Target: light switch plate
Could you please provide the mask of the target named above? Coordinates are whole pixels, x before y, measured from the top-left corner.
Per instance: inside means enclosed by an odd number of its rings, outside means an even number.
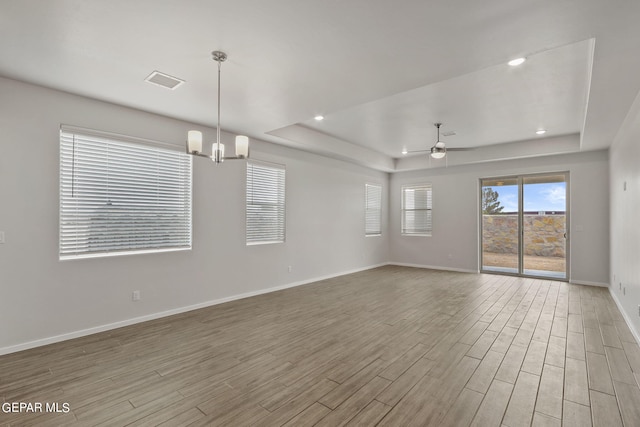
[[[0,231],[0,244],[4,244],[5,242],[5,233],[4,231]]]

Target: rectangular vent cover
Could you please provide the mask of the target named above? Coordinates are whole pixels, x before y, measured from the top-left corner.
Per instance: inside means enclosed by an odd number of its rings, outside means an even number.
[[[165,88],[173,90],[182,85],[185,81],[169,75],[160,72],[156,70],[151,73],[150,75],[145,78],[145,81]]]

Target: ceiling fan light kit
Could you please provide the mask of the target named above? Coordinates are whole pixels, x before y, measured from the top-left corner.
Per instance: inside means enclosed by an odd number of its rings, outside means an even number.
[[[446,153],[446,149],[444,148],[432,147],[431,152],[431,157],[436,159],[440,159],[445,157]]]
[[[430,152],[431,157],[435,159],[441,159],[445,157],[446,153],[446,147],[444,143],[440,141],[440,129],[441,123],[435,123],[437,130],[437,140],[433,147],[431,147]]]

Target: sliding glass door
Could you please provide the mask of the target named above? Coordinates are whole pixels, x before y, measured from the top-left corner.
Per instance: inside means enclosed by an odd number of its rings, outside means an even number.
[[[522,186],[524,213],[522,222],[523,236],[522,246],[523,250],[523,271],[524,275],[549,277],[563,279],[567,278],[567,210],[567,191],[568,173],[527,176],[522,177]]]
[[[568,173],[559,173],[480,179],[481,219],[481,271],[486,272],[494,272],[536,277],[546,277],[564,280],[568,277],[568,264],[567,260],[568,248],[568,205],[567,201],[568,189]]]
[[[487,271],[518,274],[520,270],[519,253],[519,218],[520,210],[519,206],[520,192],[519,179],[515,177],[504,177],[496,179],[481,179],[481,205],[482,227],[482,270]]]

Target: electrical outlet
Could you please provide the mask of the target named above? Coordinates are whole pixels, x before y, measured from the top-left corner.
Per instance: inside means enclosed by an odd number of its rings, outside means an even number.
[[[141,298],[141,292],[138,290],[132,292],[132,300],[135,301],[139,301]]]
[[[4,231],[0,231],[0,244],[4,244],[5,242],[5,233]]]
[[[628,182],[624,181],[623,186],[623,191],[626,191],[627,189],[627,183]]]
[[[288,272],[291,273],[292,273],[292,266],[288,266]]]

